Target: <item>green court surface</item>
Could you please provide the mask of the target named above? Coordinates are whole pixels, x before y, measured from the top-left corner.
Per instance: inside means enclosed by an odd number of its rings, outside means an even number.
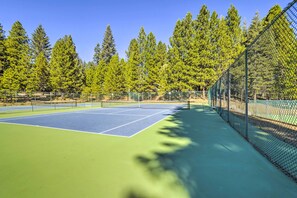
[[[81,133],[45,128],[15,125],[0,123],[0,197],[10,198],[21,197],[33,198],[38,197],[73,198],[77,197],[136,198],[143,198],[152,197],[156,198],[211,197],[287,197],[285,198],[296,197],[297,191],[297,184],[281,172],[262,156],[247,142],[214,112],[206,108],[194,108],[189,111],[180,111],[131,138],[115,137],[95,134]]]

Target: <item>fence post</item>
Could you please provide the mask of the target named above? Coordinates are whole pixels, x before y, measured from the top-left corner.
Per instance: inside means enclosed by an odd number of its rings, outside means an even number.
[[[246,48],[245,53],[245,131],[246,139],[249,140],[248,133],[248,51]]]
[[[219,81],[219,95],[218,93],[219,99],[219,113],[218,111],[219,115],[222,115],[222,78],[220,78]]]
[[[230,86],[230,72],[228,68],[227,73],[227,91],[228,95],[227,102],[227,114],[228,112],[227,120],[229,123],[229,119],[230,107],[230,96],[231,92],[230,89],[231,91]]]

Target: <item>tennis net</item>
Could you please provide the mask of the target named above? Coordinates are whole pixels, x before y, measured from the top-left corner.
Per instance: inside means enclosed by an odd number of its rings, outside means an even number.
[[[168,109],[185,110],[190,109],[190,101],[120,101],[116,100],[118,101],[102,101],[101,103],[101,107],[104,108],[134,108],[153,109]]]

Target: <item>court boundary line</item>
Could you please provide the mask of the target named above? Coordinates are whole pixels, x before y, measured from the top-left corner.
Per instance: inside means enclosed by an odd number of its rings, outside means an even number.
[[[4,118],[0,118],[0,122],[8,120],[8,121],[11,120],[16,120],[26,118],[33,118],[44,117],[54,115],[62,115],[74,113],[77,113],[85,111],[88,112],[86,111],[102,110],[103,112],[103,108],[94,108],[90,109],[83,109],[71,111],[65,112],[57,112],[49,113],[45,113],[34,115],[30,115],[20,116]],[[128,110],[125,111],[132,111],[132,109]],[[123,111],[119,111],[117,112],[121,112]],[[133,110],[135,110],[134,108]],[[116,113],[115,111],[114,113]]]
[[[120,125],[116,127],[114,127],[110,129],[100,132],[101,134],[105,134],[107,132],[123,127],[137,122],[148,118],[153,116],[157,115],[166,111],[170,111],[168,110],[163,110],[165,111],[161,111],[150,115],[136,120]]]
[[[89,113],[85,112],[87,113],[80,112],[76,112],[76,114],[83,114],[98,115],[106,115],[115,116],[119,115],[130,116],[141,117],[146,116],[148,115],[141,114],[137,115],[133,114],[117,114],[103,113]]]
[[[0,123],[12,125],[28,126],[41,128],[45,128],[72,132],[81,133],[85,133],[99,135],[106,135],[116,137],[131,138],[142,132],[147,129],[171,116],[175,114],[180,111],[176,111],[172,114],[168,115],[161,119],[153,123],[137,132],[129,136],[123,135],[117,135],[106,133],[107,132],[126,126],[137,122],[154,116],[170,110],[168,109],[161,111],[141,118],[124,124],[101,132],[83,131],[80,130],[66,129],[54,127],[45,126],[28,124],[15,123],[7,121],[1,121],[0,119]],[[32,118],[39,117],[48,116],[53,114],[41,114],[43,115],[30,116],[18,117],[18,119],[20,119],[28,117]],[[63,114],[74,113],[74,112],[62,112],[58,114]],[[110,115],[118,115],[116,114],[107,114]],[[131,111],[133,110],[128,110]],[[120,115],[122,114],[117,114]]]
[[[109,136],[118,137],[129,138],[130,136],[119,135],[107,134],[103,134],[95,132],[87,131],[76,130],[70,129],[66,129],[53,127],[37,125],[24,124],[18,123],[4,122],[0,121],[1,124],[14,125],[34,127],[43,128],[53,129],[63,131],[63,130],[66,131],[80,133],[84,133],[98,135],[105,135]]]
[[[157,121],[149,126],[144,128],[144,129],[141,130],[136,133],[135,133],[132,135],[128,137],[131,138],[142,132],[147,129],[160,122],[168,118],[169,117],[174,115],[178,113],[180,110],[176,110],[173,114],[168,115],[160,120]]]

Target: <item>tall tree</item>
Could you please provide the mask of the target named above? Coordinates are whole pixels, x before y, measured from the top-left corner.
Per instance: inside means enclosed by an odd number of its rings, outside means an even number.
[[[217,42],[218,50],[217,48],[218,58],[218,63],[220,63],[216,66],[216,70],[217,76],[220,76],[234,61],[233,57],[232,59],[232,54],[230,54],[230,52],[232,49],[232,41],[228,34],[228,28],[226,22],[227,21],[223,18],[221,18],[219,24],[218,33],[219,37]]]
[[[169,91],[168,79],[169,77],[167,53],[167,48],[165,43],[163,43],[160,41],[157,46],[155,58],[156,64],[156,68],[157,74],[156,72],[157,77],[156,82],[159,96],[164,95],[165,92]]]
[[[106,72],[106,63],[103,60],[99,61],[99,62],[97,66],[96,65],[93,71],[93,79],[91,85],[91,92],[95,94],[103,94],[103,88],[104,80]]]
[[[145,76],[146,86],[144,90],[147,92],[157,92],[157,84],[156,84],[158,80],[158,70],[156,62],[156,47],[157,49],[156,39],[153,33],[151,32],[150,32],[147,37],[146,41],[145,52],[144,51],[145,57],[145,67],[144,65],[145,72]]]
[[[275,78],[275,85],[279,98],[286,99],[297,99],[297,77],[296,50],[297,46],[296,35],[290,21],[285,13],[281,14],[281,8],[278,4],[270,9],[268,14],[264,19],[263,24],[266,25],[270,24],[276,16],[280,16],[279,17],[266,32],[269,32],[272,38],[271,40],[275,43],[276,55],[277,61],[277,65],[274,70]]]
[[[274,83],[274,79],[273,70],[276,65],[274,61],[274,55],[271,49],[275,48],[269,37],[266,36],[266,34],[259,37],[252,45],[251,44],[262,30],[263,29],[261,20],[258,11],[254,17],[250,26],[248,30],[247,39],[247,45],[250,45],[248,48],[248,62],[249,76],[248,81],[250,96],[253,96],[254,100],[256,100],[258,95],[265,98],[267,94],[272,92],[272,87]]]
[[[98,65],[100,60],[101,52],[101,48],[99,43],[97,43],[96,47],[94,49],[93,61],[95,65]]]
[[[169,74],[168,83],[170,86],[170,90],[181,91],[186,91],[191,90],[191,86],[190,81],[192,76],[190,75],[194,64],[197,63],[197,53],[194,51],[190,51],[190,49],[195,49],[195,45],[193,48],[193,34],[192,17],[191,13],[187,13],[186,17],[182,20],[178,20],[175,26],[173,34],[170,40],[170,47],[168,51],[168,58],[169,62],[168,67]]]
[[[28,84],[26,88],[26,90],[30,92],[41,91],[50,91],[49,76],[50,72],[49,67],[49,63],[46,56],[45,56],[44,52],[40,52],[36,58],[34,63],[30,71],[29,77],[28,80]]]
[[[241,22],[241,18],[238,13],[238,10],[233,6],[235,5],[231,5],[231,6],[228,10],[226,18],[228,29],[229,30],[228,33],[231,39],[232,45],[232,49],[230,52],[232,59],[235,60],[242,51],[243,53],[244,48],[243,43],[243,36],[241,26],[240,27]]]
[[[138,43],[136,39],[132,39],[129,46],[127,53],[126,51],[127,57],[127,62],[125,66],[126,66],[124,71],[126,87],[126,91],[129,92],[139,92],[140,90],[139,83],[140,69],[140,61],[139,48]]]
[[[120,93],[124,91],[124,85],[123,87],[124,82],[123,73],[123,66],[120,62],[119,57],[117,54],[112,57],[110,62],[107,66],[107,69],[104,82],[104,88],[105,94],[115,94]]]
[[[4,70],[8,67],[7,58],[5,43],[5,30],[4,32],[3,27],[0,23],[0,78],[3,74]]]
[[[28,72],[31,66],[30,64],[29,41],[28,37],[25,30],[22,25],[19,21],[14,23],[6,41],[5,44],[7,54],[7,58],[9,65],[10,70],[4,73],[3,77],[3,81],[2,85],[4,89],[12,89],[12,87],[14,91],[21,91],[25,90],[27,83],[28,76]],[[5,82],[12,82],[13,84],[8,84],[4,83]]]
[[[108,64],[113,56],[116,54],[116,50],[114,38],[112,33],[110,25],[108,25],[105,32],[104,39],[102,44],[101,55],[100,59],[105,61],[106,64]]]
[[[196,20],[194,22],[195,35],[194,36],[197,48],[197,49],[199,56],[199,61],[197,61],[198,65],[197,63],[198,69],[194,72],[197,72],[197,79],[198,81],[194,85],[195,90],[199,90],[197,89],[203,90],[203,94],[205,94],[205,91],[208,87],[209,86],[215,82],[215,70],[212,56],[211,51],[211,43],[210,20],[210,13],[206,6],[204,5],[201,9],[198,15]]]
[[[71,36],[64,36],[63,38],[58,40],[55,44],[52,53],[50,64],[50,80],[53,91],[57,91],[61,92],[72,93],[80,91],[82,84],[82,66],[79,61],[77,51],[76,53],[76,48]]]
[[[144,92],[146,87],[147,87],[147,73],[145,65],[146,63],[145,51],[146,47],[147,40],[147,36],[143,27],[142,26],[139,32],[137,40],[139,49],[138,48],[139,54],[139,80],[138,78],[139,90],[137,91],[141,92]]]
[[[259,12],[256,12],[256,13],[253,19],[252,20],[250,27],[248,29],[247,36],[247,40],[246,44],[249,45],[250,45],[259,34],[263,28],[260,17]]]
[[[43,52],[44,56],[46,57],[47,61],[49,61],[51,52],[51,48],[49,40],[49,38],[46,33],[42,25],[39,25],[32,35],[32,46],[31,44],[32,52],[32,57],[34,61],[40,53]]]

